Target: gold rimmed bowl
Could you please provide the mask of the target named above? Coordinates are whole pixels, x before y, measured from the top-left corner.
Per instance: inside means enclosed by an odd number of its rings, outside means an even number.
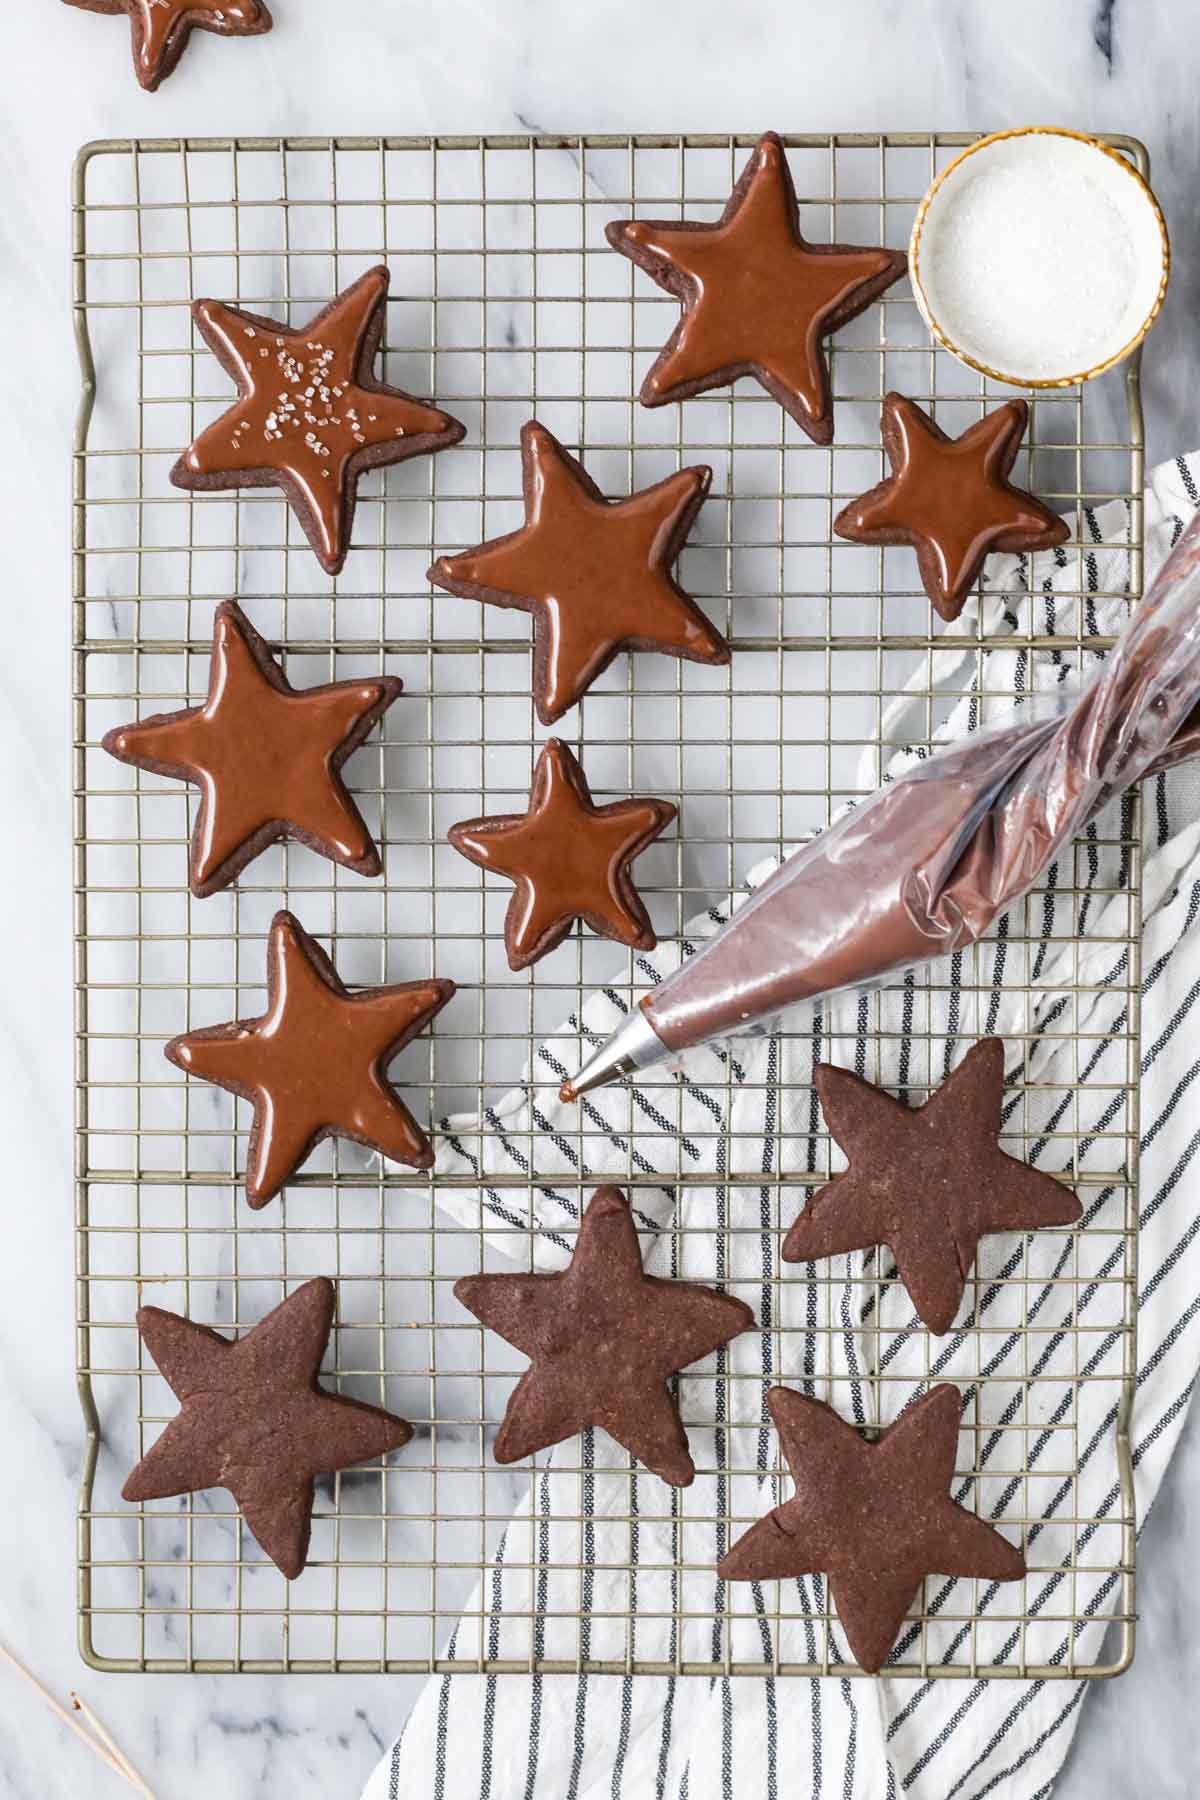
[[[1149,185],[1127,157],[1094,137],[1055,127],[1029,127],[987,135],[968,147],[939,173],[918,208],[909,244],[909,267],[915,298],[933,337],[966,365],[991,378],[1022,387],[1057,389],[1089,380],[1127,358],[1143,340],[1161,310],[1170,271],[1170,244],[1163,214]]]

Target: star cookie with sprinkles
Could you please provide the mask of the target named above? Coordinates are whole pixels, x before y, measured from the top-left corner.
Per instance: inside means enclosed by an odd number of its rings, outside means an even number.
[[[935,1336],[951,1330],[982,1237],[987,1234],[1075,1224],[1082,1211],[1073,1192],[1050,1175],[1007,1155],[999,1146],[1004,1075],[1004,1045],[997,1037],[979,1041],[937,1091],[919,1108],[911,1109],[849,1071],[822,1064],[814,1070],[814,1082],[829,1129],[849,1160],[848,1168],[815,1193],[785,1237],[782,1255],[789,1262],[815,1259],[887,1244],[918,1316]]]
[[[304,328],[289,328],[278,321],[208,299],[195,301],[192,311],[198,331],[240,393],[237,402],[202,432],[170,471],[173,484],[193,492],[275,486],[284,492],[324,571],[335,576],[343,567],[350,543],[358,481],[367,471],[441,450],[460,441],[466,429],[451,416],[377,380],[372,372],[382,339],[389,282],[388,268],[378,265],[341,293]]]
[[[207,700],[201,707],[151,717],[107,732],[102,747],[122,762],[198,785],[201,796],[191,843],[188,884],[199,899],[228,886],[252,860],[274,842],[289,837],[366,877],[380,874],[382,865],[377,847],[341,776],[341,767],[403,690],[398,677],[377,676],[297,690],[290,685],[266,644],[232,600],[216,608]]]
[[[905,1617],[926,1576],[971,1577],[991,1581],[1019,1580],[1027,1571],[1022,1552],[991,1525],[953,1500],[949,1491],[954,1472],[962,1404],[957,1388],[943,1383],[921,1396],[871,1443],[826,1404],[780,1385],[769,1390],[768,1404],[795,1487],[794,1496],[759,1520],[730,1547],[717,1566],[723,1580],[782,1581],[808,1574],[827,1574],[836,1611],[852,1652],[864,1671],[878,1672],[893,1647]]]
[[[476,1318],[532,1360],[512,1394],[494,1446],[495,1461],[505,1465],[571,1437],[588,1427],[601,1427],[637,1460],[672,1486],[689,1486],[695,1473],[677,1402],[667,1384],[675,1374],[755,1325],[752,1310],[736,1298],[696,1283],[648,1276],[643,1269],[638,1237],[628,1201],[617,1187],[599,1187],[582,1215],[570,1266],[555,1273],[479,1274],[456,1281],[454,1295]]]
[[[409,1422],[381,1409],[324,1389],[317,1378],[333,1324],[335,1293],[332,1281],[321,1277],[306,1283],[236,1341],[163,1308],[140,1307],[136,1323],[145,1348],[182,1406],[126,1480],[121,1497],[134,1504],[221,1487],[231,1493],[256,1541],[287,1579],[295,1579],[306,1566],[317,1477],[376,1460],[408,1443],[414,1432]]]
[[[704,465],[684,469],[622,500],[608,500],[581,466],[539,421],[529,421],[521,431],[525,523],[518,530],[454,555],[440,557],[428,572],[431,581],[455,595],[533,614],[533,699],[542,724],[551,724],[569,711],[622,650],[656,651],[709,664],[728,663],[729,647],[670,573],[707,492],[712,471]]]
[[[832,527],[839,536],[857,543],[913,546],[925,591],[938,614],[948,622],[958,617],[989,553],[1043,551],[1065,542],[1071,534],[1065,521],[1034,496],[1011,483],[1009,477],[1028,423],[1028,403],[1022,399],[1007,401],[954,438],[949,438],[920,406],[895,391],[884,398],[881,421],[882,440],[893,474],[841,510]]]
[[[334,1136],[355,1141],[411,1168],[428,1169],[434,1160],[429,1140],[387,1079],[387,1066],[451,1000],[456,984],[445,979],[429,979],[349,993],[326,953],[290,913],[282,911],[272,920],[267,947],[267,1011],[261,1016],[194,1030],[170,1040],[164,1055],[187,1074],[212,1083],[252,1103],[254,1112],[247,1151],[246,1188],[250,1206],[258,1209],[275,1196],[322,1140]]]
[[[567,746],[551,738],[537,759],[526,813],[484,817],[456,824],[447,832],[450,843],[469,860],[516,883],[506,918],[505,937],[509,967],[519,971],[540,959],[564,940],[577,918],[585,922],[599,935],[638,949],[652,949],[657,941],[649,916],[633,882],[630,865],[668,826],[678,811],[671,803],[655,798],[633,798],[596,806],[592,798],[583,768]]]
[[[782,140],[773,132],[760,138],[717,223],[641,219],[613,221],[606,228],[607,241],[683,303],[683,316],[643,381],[640,399],[649,408],[684,399],[748,376],[755,377],[815,443],[828,444],[833,438],[833,404],[824,343],[835,330],[859,314],[906,272],[905,254],[880,247],[809,243],[801,234],[796,196]]]
[[[65,0],[77,8],[112,16],[127,15],[130,21],[133,61],[138,81],[145,90],[153,92],[171,74],[181,58],[192,31],[198,29],[228,37],[246,37],[264,34],[272,29],[273,19],[265,0]]]

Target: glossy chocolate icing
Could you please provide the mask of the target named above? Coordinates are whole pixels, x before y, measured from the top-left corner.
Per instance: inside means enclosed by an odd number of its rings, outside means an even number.
[[[973,1576],[993,1581],[1017,1580],[1025,1574],[1023,1553],[997,1530],[951,1497],[963,1400],[955,1387],[943,1383],[920,1396],[871,1443],[825,1403],[781,1386],[770,1389],[767,1402],[794,1485],[794,1494],[739,1537],[720,1561],[717,1572],[726,1580],[786,1581],[802,1574],[827,1573],[840,1625],[861,1668],[874,1673],[883,1665],[925,1576]]]
[[[464,427],[445,413],[375,380],[371,373],[382,335],[390,274],[381,265],[367,272],[303,328],[291,329],[274,320],[210,300],[196,300],[192,313],[199,332],[240,391],[238,401],[200,434],[170,472],[173,484],[188,489],[224,489],[242,486],[277,486],[285,492],[324,570],[333,575],[342,567],[349,544],[358,478],[369,469],[445,448],[463,438]]]
[[[667,1384],[675,1374],[755,1325],[753,1313],[743,1301],[699,1284],[653,1277],[644,1273],[637,1231],[627,1199],[615,1185],[598,1188],[582,1216],[570,1265],[555,1273],[483,1274],[458,1280],[454,1296],[485,1325],[532,1359],[509,1401],[494,1448],[495,1461],[506,1465],[594,1426],[602,1428],[648,1468],[672,1485],[689,1486],[695,1473],[676,1399]]]
[[[247,1154],[246,1187],[251,1206],[259,1207],[276,1195],[321,1140],[333,1136],[352,1139],[410,1167],[429,1168],[434,1158],[428,1139],[390,1085],[384,1072],[389,1063],[447,1003],[456,989],[452,981],[432,979],[349,993],[324,951],[289,912],[279,912],[271,924],[267,955],[268,1008],[264,1015],[185,1033],[166,1045],[166,1058],[190,1075],[209,1081],[253,1102],[254,1116]]]
[[[551,724],[572,707],[622,649],[656,650],[709,664],[729,661],[729,648],[669,572],[708,490],[712,471],[704,466],[687,468],[621,501],[608,501],[580,465],[540,423],[532,420],[522,428],[521,441],[526,521],[519,530],[456,555],[440,557],[429,571],[431,581],[457,595],[532,613],[534,633],[534,697],[540,720]]]
[[[881,422],[882,440],[894,473],[842,510],[833,523],[840,537],[863,543],[913,544],[925,589],[938,614],[950,621],[958,616],[989,552],[1041,551],[1066,541],[1071,534],[1065,521],[1030,494],[1007,480],[1028,423],[1028,404],[1022,399],[1011,399],[951,440],[916,403],[893,391],[884,398]]]
[[[983,1235],[1077,1223],[1082,1209],[1073,1192],[1052,1176],[1004,1153],[999,1144],[1004,1086],[1004,1045],[995,1037],[981,1040],[923,1105],[912,1109],[849,1071],[820,1063],[813,1071],[825,1119],[849,1166],[814,1194],[786,1236],[782,1253],[786,1261],[810,1260],[887,1244],[918,1316],[936,1336],[951,1330]]]
[[[960,741],[904,774],[793,854],[752,893],[728,923],[639,1003],[644,1017],[667,1050],[679,1051],[771,1017],[793,1003],[876,981],[976,941],[1006,907],[1021,896],[1097,810],[1134,781],[1179,759],[1195,738],[1200,668],[1200,527],[1199,514],[1190,523],[1116,645],[1058,717],[1017,723]]]
[[[401,680],[387,675],[294,690],[236,603],[227,601],[216,609],[207,701],[202,707],[153,717],[108,732],[102,746],[119,760],[198,785],[201,796],[191,847],[189,874],[192,892],[200,898],[228,885],[253,858],[272,843],[288,835],[364,876],[380,873],[379,853],[339,773],[343,764],[401,692]]]
[[[568,747],[552,738],[543,749],[535,767],[527,813],[478,818],[452,826],[447,836],[452,845],[481,868],[509,878],[517,885],[506,918],[505,936],[509,963],[514,970],[527,967],[561,943],[578,917],[599,934],[636,948],[651,949],[657,941],[647,912],[633,882],[629,864],[676,818],[676,806],[657,798],[631,799],[595,806],[583,769]]]
[[[605,228],[609,242],[683,302],[684,315],[643,382],[640,399],[647,406],[661,405],[752,374],[815,442],[828,443],[833,435],[832,400],[823,340],[860,312],[906,272],[905,255],[880,247],[808,244],[800,231],[797,202],[783,144],[774,132],[761,137],[718,222],[710,224],[662,220],[617,220]]]
[[[154,91],[178,63],[191,31],[198,28],[223,36],[256,36],[271,30],[273,21],[265,0],[66,0],[81,9],[111,15],[127,14],[130,20],[134,66],[140,84],[149,91]]]

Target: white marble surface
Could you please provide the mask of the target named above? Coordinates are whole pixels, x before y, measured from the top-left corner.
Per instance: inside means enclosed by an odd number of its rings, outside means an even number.
[[[67,523],[67,455],[77,385],[67,301],[67,177],[77,144],[101,136],[481,130],[983,128],[1038,121],[1134,132],[1148,142],[1175,243],[1176,273],[1166,313],[1152,343],[1145,384],[1152,458],[1200,441],[1195,182],[1200,153],[1198,20],[1172,0],[1010,0],[1001,8],[966,0],[840,0],[835,5],[598,0],[592,6],[474,0],[425,7],[374,0],[277,0],[275,34],[249,46],[196,39],[178,74],[153,98],[133,85],[124,26],[43,0],[10,0],[0,11],[7,126],[0,143],[6,209],[1,223],[0,490],[7,527],[3,599],[22,646],[0,669],[6,777],[0,797],[12,865],[0,899],[10,961],[0,1053],[0,1119],[6,1142],[6,1253],[0,1260],[0,1433],[7,1475],[0,1540],[0,1640],[18,1648],[55,1689],[81,1684],[164,1799],[353,1795],[415,1696],[417,1681],[379,1678],[104,1678],[82,1670],[74,1649],[73,1519],[82,1434],[72,1378]],[[1133,1672],[1091,1696],[1060,1793],[1064,1800],[1171,1800],[1200,1791],[1200,1757],[1190,1719],[1200,1662],[1193,1607],[1200,1441],[1191,1427],[1142,1541],[1141,1643]],[[14,1681],[0,1670],[0,1793],[47,1800],[120,1791]]]

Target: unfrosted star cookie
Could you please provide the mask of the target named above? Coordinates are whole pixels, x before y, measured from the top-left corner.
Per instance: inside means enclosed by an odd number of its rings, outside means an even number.
[[[309,1281],[236,1341],[184,1317],[152,1306],[139,1308],[136,1321],[143,1343],[182,1406],[124,1483],[123,1498],[133,1504],[220,1487],[230,1491],[255,1539],[287,1579],[296,1578],[305,1566],[310,1541],[315,1477],[374,1460],[406,1444],[413,1436],[411,1424],[395,1415],[322,1388],[317,1377],[334,1318],[334,1284],[325,1277]]]
[[[758,1521],[733,1544],[717,1566],[724,1580],[782,1581],[806,1574],[827,1574],[837,1614],[860,1667],[874,1674],[883,1665],[925,1576],[932,1574],[1003,1581],[1020,1579],[1025,1573],[1024,1555],[992,1526],[954,1501],[948,1491],[953,1477],[962,1403],[957,1388],[940,1384],[917,1400],[872,1444],[827,1405],[783,1386],[770,1389],[768,1404],[795,1487],[793,1497]]]
[[[510,1399],[493,1451],[498,1463],[510,1463],[570,1437],[589,1426],[599,1426],[649,1469],[674,1486],[689,1486],[695,1473],[677,1403],[667,1384],[673,1375],[755,1325],[753,1313],[742,1301],[698,1284],[649,1276],[643,1270],[638,1237],[627,1200],[616,1186],[598,1188],[582,1217],[570,1266],[556,1273],[480,1274],[457,1281],[454,1294],[480,1321],[532,1360]]]
[[[814,1072],[814,1083],[830,1130],[849,1160],[849,1167],[816,1192],[784,1238],[783,1259],[800,1262],[886,1243],[919,1318],[938,1336],[951,1329],[983,1235],[1074,1224],[1082,1212],[1075,1194],[1053,1177],[1006,1154],[999,1147],[1005,1047],[997,1037],[979,1041],[937,1091],[920,1107],[912,1110],[849,1071],[822,1064]]]
[[[441,450],[460,441],[466,429],[449,415],[375,379],[373,372],[383,333],[390,272],[382,265],[369,270],[300,329],[207,298],[195,301],[192,311],[197,329],[238,391],[238,400],[195,439],[170,472],[174,485],[194,492],[275,486],[284,492],[323,569],[332,576],[341,570],[349,548],[359,479],[368,471]]]

